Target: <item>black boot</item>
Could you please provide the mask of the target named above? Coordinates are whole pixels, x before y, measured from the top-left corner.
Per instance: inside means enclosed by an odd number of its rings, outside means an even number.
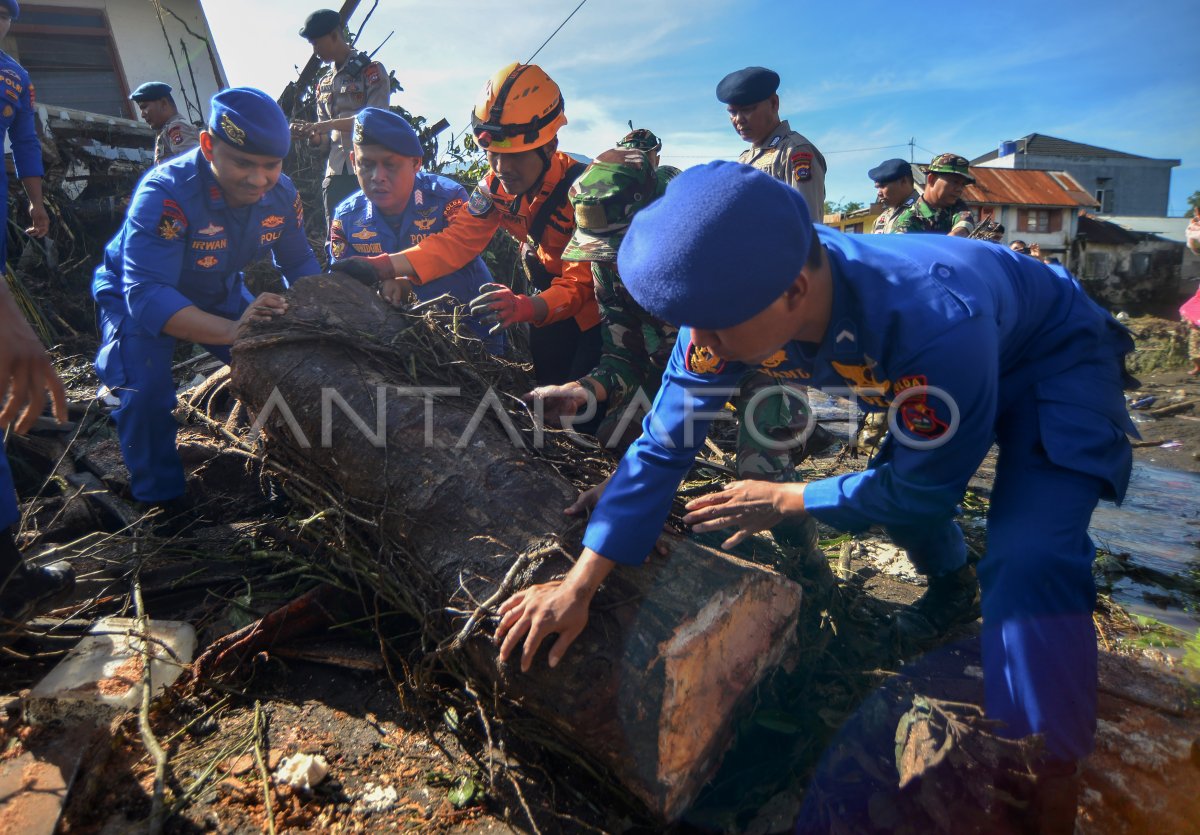
[[[0,569],[7,575],[0,582],[0,631],[22,624],[41,613],[54,608],[67,599],[74,588],[74,573],[68,563],[59,562],[46,567],[33,567],[25,563],[16,545],[13,531],[9,529],[0,535]]]
[[[199,510],[187,494],[172,499],[149,502],[135,502],[135,508],[143,514],[142,526],[144,531],[154,536],[168,539],[186,533],[195,528],[212,522],[204,513]]]
[[[1073,835],[1082,785],[1082,769],[1078,762],[1053,759],[1043,754],[1029,764],[1029,773],[1018,780],[997,780],[997,787],[1006,793],[1009,800],[1002,816],[1008,827],[1003,831],[1027,835]]]
[[[927,590],[917,601],[897,614],[892,625],[902,651],[922,650],[935,645],[945,633],[955,626],[972,622],[980,616],[980,597],[978,581],[973,566],[968,564],[955,571],[930,578]]]

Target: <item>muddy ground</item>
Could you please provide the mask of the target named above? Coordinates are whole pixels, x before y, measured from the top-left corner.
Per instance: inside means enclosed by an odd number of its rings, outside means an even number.
[[[414,656],[414,623],[365,617],[361,597],[348,594],[337,601],[338,627],[254,654],[217,676],[173,688],[147,716],[166,753],[165,832],[523,832],[654,832],[668,830],[583,762],[525,745],[447,676],[414,690],[404,673]],[[76,603],[38,621],[8,649],[0,667],[0,705],[7,711],[0,746],[0,832],[34,831],[13,802],[15,784],[36,792],[40,784],[29,753],[58,764],[69,790],[58,831],[76,833],[144,832],[152,807],[154,770],[133,715],[116,716],[91,729],[75,724],[28,725],[21,700],[96,616],[131,610],[130,568],[136,564],[146,608],[152,617],[186,620],[197,628],[202,648],[311,588],[300,536],[305,514],[276,494],[263,474],[194,421],[180,437],[192,489],[208,500],[214,523],[165,541],[136,539],[96,507],[80,508],[44,485],[47,472],[64,464],[55,453],[69,440],[77,469],[98,472],[113,495],[122,499],[124,477],[110,428],[80,408],[74,435],[44,431],[11,447],[27,502],[26,544],[34,555],[71,557],[81,578]],[[918,696],[975,706],[983,699],[977,623],[948,634],[945,644],[917,659],[904,659],[881,639],[892,614],[923,591],[881,536],[850,539],[827,529],[826,552],[843,580],[836,605],[807,619],[795,667],[765,683],[741,721],[722,769],[673,832],[791,832],[797,818],[837,823],[840,832],[935,831],[941,810],[917,793],[896,790],[895,724]],[[1200,817],[1200,698],[1194,684],[1200,649],[1102,598],[1096,621],[1103,658],[1097,750],[1085,764],[1079,828],[1082,833],[1191,832]],[[1171,363],[1169,322],[1146,340],[1149,362],[1134,400],[1152,396],[1136,458],[1161,466],[1200,472],[1200,410],[1185,404],[1200,397],[1200,384]],[[279,785],[271,778],[283,756],[322,755],[330,776],[308,791]],[[982,554],[987,467],[964,503],[964,525],[973,549]],[[838,447],[805,465],[813,478],[862,467],[866,460]],[[73,363],[77,393],[90,386],[85,367]],[[1176,405],[1181,411],[1153,418],[1151,410]]]

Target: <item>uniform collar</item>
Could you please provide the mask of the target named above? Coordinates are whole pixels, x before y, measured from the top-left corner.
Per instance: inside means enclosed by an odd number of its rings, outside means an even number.
[[[197,169],[206,203],[211,208],[224,210],[227,206],[223,193],[218,184],[212,171],[211,166],[201,150],[197,148],[194,152],[197,158]]]
[[[771,147],[772,143],[775,139],[784,137],[791,133],[791,129],[787,120],[781,120],[780,124],[763,140],[761,144],[756,144],[751,147],[756,151]]]

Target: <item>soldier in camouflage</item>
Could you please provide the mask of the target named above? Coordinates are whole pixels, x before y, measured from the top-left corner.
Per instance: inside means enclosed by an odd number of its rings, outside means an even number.
[[[646,153],[654,167],[659,168],[659,158],[662,146],[661,139],[647,129],[633,129],[630,122],[631,131],[617,144],[617,148],[624,148],[640,150]]]
[[[912,207],[900,213],[892,223],[891,233],[933,233],[964,237],[969,237],[978,224],[976,218],[960,197],[966,186],[975,182],[969,171],[968,161],[960,156],[947,153],[936,156],[927,168],[927,177],[924,192]]]
[[[635,214],[663,193],[678,169],[668,166],[656,167],[648,153],[662,147],[653,133],[639,129],[625,138],[616,148],[601,153],[573,185],[568,195],[575,212],[576,230],[562,257],[564,261],[590,261],[602,323],[603,352],[597,366],[585,377],[565,385],[539,387],[523,396],[529,404],[541,403],[546,423],[571,426],[575,415],[593,402],[602,415],[595,435],[603,445],[620,453],[641,433],[642,421],[656,394],[679,329],[646,313],[633,299],[622,282],[616,263],[619,246]],[[781,481],[795,480],[795,466],[817,445],[829,446],[833,437],[813,421],[801,382],[773,370],[779,363],[770,357],[760,370],[745,376],[733,401],[739,420],[736,466],[737,477]],[[817,528],[811,519],[780,525],[773,532],[777,540],[798,549],[803,560],[825,561],[817,545]],[[604,485],[584,493],[570,510],[579,512],[595,504]],[[808,576],[822,577],[815,571]]]

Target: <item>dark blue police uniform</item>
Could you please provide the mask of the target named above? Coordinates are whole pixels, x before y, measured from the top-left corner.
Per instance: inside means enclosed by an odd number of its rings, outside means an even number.
[[[227,205],[206,159],[198,149],[164,163],[147,174],[136,189],[123,227],[106,247],[103,261],[94,274],[93,294],[98,304],[103,341],[95,362],[100,379],[122,402],[114,414],[125,462],[130,472],[134,498],[148,502],[169,500],[184,494],[184,475],[175,444],[177,424],[172,414],[176,392],[170,370],[175,339],[161,332],[172,315],[189,306],[229,319],[239,318],[253,298],[245,286],[241,270],[269,253],[287,281],[321,271],[303,230],[303,212],[297,191],[285,174],[257,204],[235,209]],[[204,346],[209,351],[228,363],[229,346]]]
[[[33,89],[27,73],[13,58],[0,50],[0,141],[7,132],[18,178],[39,177],[44,174],[41,146],[36,134],[33,104]],[[0,444],[0,531],[18,522],[19,514],[11,473],[2,444]],[[7,206],[8,177],[0,177],[0,202]],[[6,262],[7,234],[0,235],[0,265]]]
[[[763,373],[854,398],[865,411],[889,411],[892,433],[868,470],[809,483],[804,492],[805,510],[824,523],[851,532],[881,523],[923,574],[936,575],[959,568],[967,559],[963,537],[953,517],[969,481],[994,441],[1000,449],[988,520],[988,552],[978,567],[983,594],[983,644],[988,715],[1005,723],[1007,736],[1045,733],[1051,755],[1076,760],[1090,751],[1095,724],[1096,645],[1091,618],[1095,595],[1091,571],[1094,549],[1085,531],[1098,498],[1122,499],[1132,463],[1127,433],[1136,434],[1124,406],[1120,357],[1133,348],[1131,338],[1067,276],[997,245],[933,236],[848,236],[817,226],[833,269],[832,313],[821,344],[792,342],[762,365]],[[642,436],[630,448],[592,517],[583,543],[609,560],[638,564],[651,552],[677,486],[704,442],[710,418],[717,415],[749,367],[721,360],[692,342],[690,328],[682,329]]]
[[[418,170],[410,198],[403,212],[395,217],[381,214],[360,189],[341,203],[334,212],[327,249],[332,260],[402,251],[445,229],[468,196],[464,187],[450,178]],[[462,306],[478,295],[480,286],[493,281],[490,271],[479,256],[475,256],[463,267],[440,278],[412,287],[417,299],[422,302],[448,293]],[[474,334],[484,342],[491,353],[504,353],[506,341],[503,333],[488,335],[488,327],[471,315],[465,320]]]

